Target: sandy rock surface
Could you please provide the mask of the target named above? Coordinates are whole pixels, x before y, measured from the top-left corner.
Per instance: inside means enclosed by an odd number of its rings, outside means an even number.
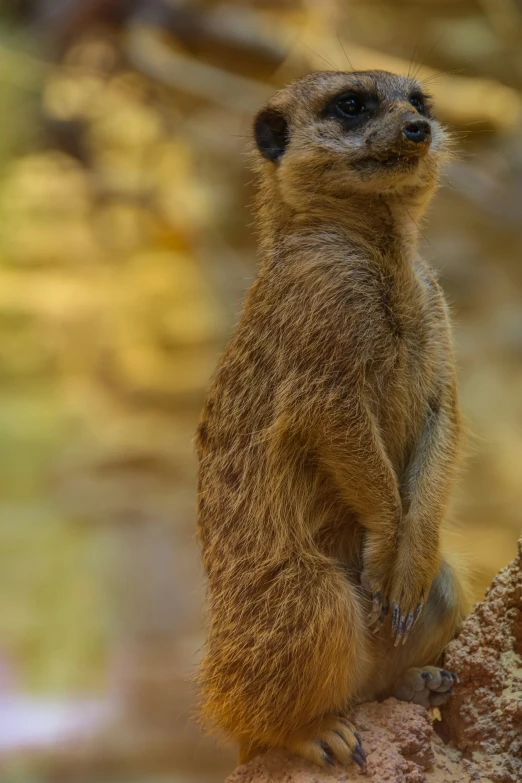
[[[470,777],[460,773],[459,752],[444,746],[442,740],[434,733],[432,723],[426,710],[418,705],[404,704],[394,699],[389,699],[381,704],[373,703],[362,705],[354,711],[353,716],[361,736],[368,760],[367,775],[363,774],[355,765],[348,770],[340,767],[326,772],[294,757],[278,752],[272,752],[238,768],[228,779],[227,783],[321,783],[325,781],[369,781],[393,783],[444,783],[448,781],[471,781]]]
[[[483,602],[479,603],[467,620],[459,637],[448,646],[445,657],[445,666],[458,673],[461,681],[455,696],[444,711],[443,736],[452,738],[468,760],[466,765],[475,781],[491,780],[495,783],[520,783],[522,779],[522,538],[517,558],[494,578]]]
[[[522,538],[517,558],[495,578],[483,601],[477,605],[466,622],[459,638],[450,644],[446,652],[445,666],[459,675],[461,681],[450,704],[444,708],[442,722],[433,722],[425,708],[391,699],[381,703],[364,704],[355,709],[353,718],[360,732],[368,760],[366,776],[355,766],[324,771],[290,755],[274,751],[236,769],[226,783],[322,783],[326,781],[371,781],[378,783],[518,783],[522,780]]]

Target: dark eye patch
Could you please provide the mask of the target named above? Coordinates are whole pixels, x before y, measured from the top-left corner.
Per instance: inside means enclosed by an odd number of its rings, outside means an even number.
[[[425,95],[421,91],[416,91],[411,94],[409,100],[410,104],[415,108],[418,113],[424,116],[429,116],[430,110],[429,96]]]
[[[354,128],[362,124],[374,114],[377,107],[377,101],[375,97],[365,92],[353,90],[347,90],[331,98],[323,110],[323,117],[340,120],[346,129]]]

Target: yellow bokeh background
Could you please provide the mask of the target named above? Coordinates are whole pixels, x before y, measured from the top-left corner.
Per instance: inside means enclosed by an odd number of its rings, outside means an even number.
[[[222,781],[234,764],[234,751],[202,735],[193,718],[195,695],[190,681],[205,636],[201,614],[204,586],[195,537],[195,459],[193,437],[205,390],[219,353],[237,321],[243,294],[256,275],[256,251],[250,206],[254,190],[248,155],[251,115],[279,85],[313,69],[375,67],[417,69],[428,81],[443,120],[458,136],[458,149],[424,229],[423,252],[438,270],[453,309],[462,401],[469,425],[468,462],[455,500],[452,539],[471,559],[474,596],[479,601],[494,573],[514,556],[522,515],[522,6],[515,0],[495,4],[479,0],[343,0],[201,2],[174,0],[128,3],[75,0],[61,4],[11,1],[0,14],[0,302],[0,768],[6,781]]]

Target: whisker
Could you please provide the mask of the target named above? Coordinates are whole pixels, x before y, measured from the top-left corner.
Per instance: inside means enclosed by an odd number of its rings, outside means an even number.
[[[412,54],[409,65],[407,75],[409,78],[411,75],[411,71],[414,66],[414,64],[416,60],[417,53],[419,52],[420,45],[421,44],[417,43],[414,48]]]
[[[442,31],[441,34],[429,50],[421,63],[418,66],[413,75],[413,78],[416,79],[418,75],[426,63],[428,59],[433,52],[440,43],[443,38],[446,34],[447,28]]]
[[[442,76],[452,74],[464,73],[467,70],[464,68],[458,68],[460,69],[442,70],[430,75],[424,79],[420,80],[422,84],[426,84],[438,76]]]
[[[331,67],[335,72],[340,72],[338,67],[334,63],[323,56],[309,46],[301,39],[299,39],[299,43],[306,47],[309,51],[318,57]]]
[[[346,59],[352,71],[354,71],[353,65],[352,65],[350,60],[346,52],[340,36],[338,31],[336,29],[336,34],[340,45]]]

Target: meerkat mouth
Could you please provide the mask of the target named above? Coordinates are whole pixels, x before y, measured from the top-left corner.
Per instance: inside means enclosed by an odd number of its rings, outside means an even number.
[[[355,168],[364,169],[369,167],[374,168],[384,168],[388,169],[403,168],[411,169],[416,167],[420,161],[420,157],[417,156],[395,154],[393,155],[379,157],[375,156],[369,156],[359,161],[355,164]]]
[[[408,168],[413,168],[417,166],[420,161],[420,157],[416,156],[411,157],[399,156],[391,156],[382,161],[382,165],[386,167],[393,168],[397,167]]]

